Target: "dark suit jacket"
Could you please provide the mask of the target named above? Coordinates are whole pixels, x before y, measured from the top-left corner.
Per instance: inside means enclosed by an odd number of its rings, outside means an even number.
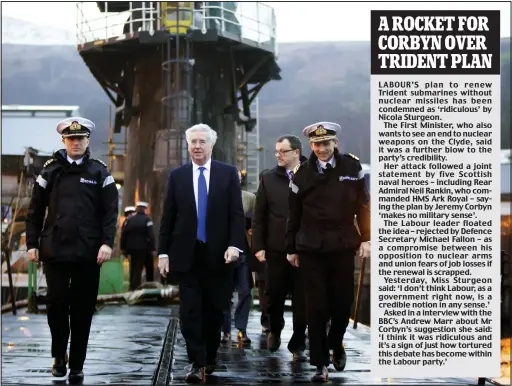
[[[211,164],[207,204],[206,232],[207,236],[207,255],[206,268],[215,271],[226,271],[230,269],[232,264],[225,264],[224,254],[229,245],[241,250],[245,250],[244,217],[241,188],[237,170],[234,166],[213,160]],[[160,229],[158,254],[168,254],[170,261],[170,272],[188,272],[192,267],[197,236],[197,212],[193,184],[193,170],[192,163],[190,162],[171,171],[169,176]]]

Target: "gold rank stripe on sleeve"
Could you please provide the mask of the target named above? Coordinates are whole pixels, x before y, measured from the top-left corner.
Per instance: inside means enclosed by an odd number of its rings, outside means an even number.
[[[47,167],[47,166],[56,161],[56,159],[55,158],[51,158],[53,159],[49,159],[48,162],[47,160],[43,166],[43,168]]]

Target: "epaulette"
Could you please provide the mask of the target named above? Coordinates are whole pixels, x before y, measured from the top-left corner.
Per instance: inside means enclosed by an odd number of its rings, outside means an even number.
[[[301,163],[297,164],[295,168],[293,170],[293,174],[296,174],[298,170],[299,170],[301,165],[299,164]]]
[[[345,155],[358,161],[359,161],[359,158],[354,155],[350,153],[349,153],[345,154]]]
[[[43,166],[43,168],[45,168],[54,162],[58,160],[54,158],[52,158],[48,160],[48,162],[47,160]]]
[[[102,165],[106,168],[107,168],[107,165],[102,161],[98,159],[94,158],[90,158],[91,160],[101,164]]]

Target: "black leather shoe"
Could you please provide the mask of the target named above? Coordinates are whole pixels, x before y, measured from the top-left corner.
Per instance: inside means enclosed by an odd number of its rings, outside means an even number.
[[[337,371],[343,371],[346,365],[347,359],[345,350],[343,344],[340,349],[335,349],[333,350],[332,359],[332,363],[334,367]]]
[[[328,378],[328,371],[326,366],[317,366],[317,368],[314,375],[312,376],[311,381],[314,382],[327,382]]]
[[[240,330],[237,335],[238,340],[239,342],[244,344],[245,345],[249,345],[251,344],[251,340],[247,335],[246,331],[244,330]]]
[[[212,375],[216,368],[216,365],[214,364],[208,364],[207,366],[206,364],[205,370],[205,374],[208,375]]]
[[[205,368],[194,364],[192,367],[191,371],[185,376],[185,381],[188,383],[196,383],[204,381],[205,377]]]
[[[52,375],[56,377],[65,377],[67,373],[67,366],[66,368],[67,363],[65,359],[66,358],[54,358],[54,363],[52,367]]]
[[[268,348],[271,352],[275,352],[276,351],[280,348],[281,342],[280,336],[281,335],[270,332],[268,336],[268,340],[267,344]]]
[[[224,344],[228,344],[231,339],[231,334],[229,333],[224,333],[221,339],[221,343]]]
[[[296,362],[303,362],[307,361],[307,357],[304,352],[305,351],[298,350],[300,351],[295,351],[291,354],[293,354],[293,360]]]
[[[68,379],[70,383],[76,383],[74,384],[81,383],[82,383],[84,378],[84,374],[83,371],[70,369],[70,371]]]
[[[217,352],[216,352],[212,355],[207,352],[206,359],[205,373],[206,375],[210,375],[216,370],[217,366]]]

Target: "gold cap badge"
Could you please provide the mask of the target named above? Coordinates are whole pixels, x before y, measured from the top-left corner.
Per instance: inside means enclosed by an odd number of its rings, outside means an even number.
[[[318,125],[316,130],[315,133],[316,136],[319,136],[327,134],[327,130],[325,129],[323,125]]]

